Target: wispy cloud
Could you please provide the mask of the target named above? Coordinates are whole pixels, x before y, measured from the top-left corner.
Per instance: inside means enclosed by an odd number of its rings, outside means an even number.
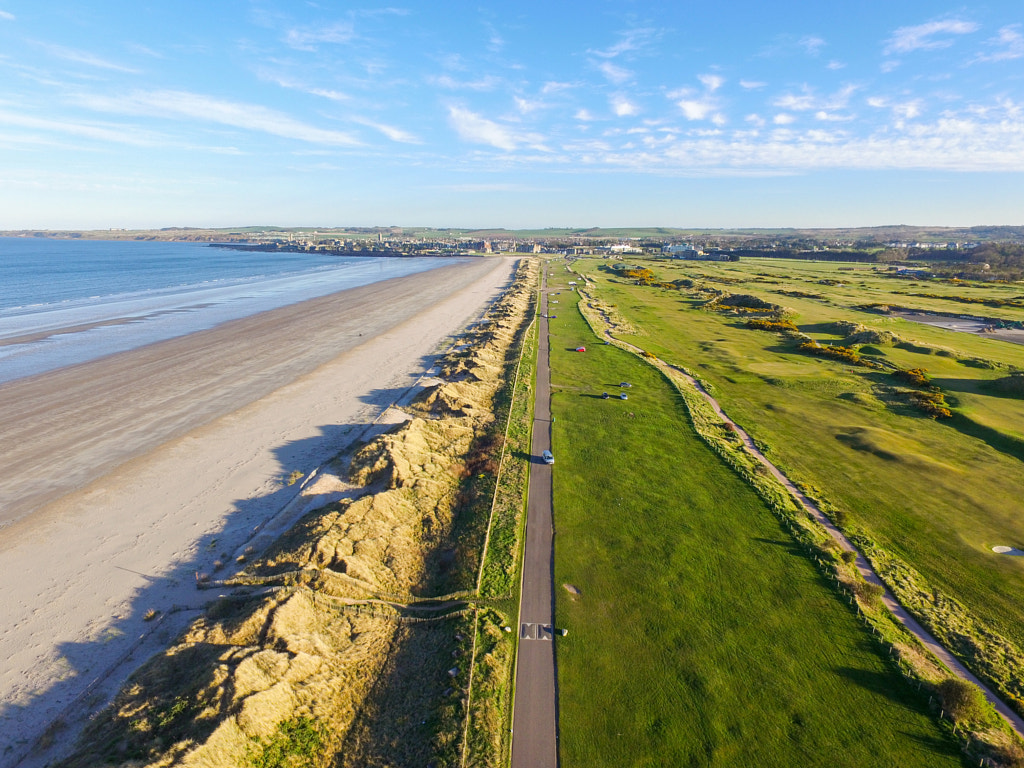
[[[748,90],[754,90],[763,88],[767,86],[767,83],[760,81],[754,81],[742,79],[738,82],[742,88]]]
[[[977,23],[956,19],[934,21],[919,25],[898,28],[886,42],[885,55],[908,53],[919,50],[930,50],[950,47],[955,41],[949,36],[971,34],[979,28]]]
[[[122,97],[80,95],[73,100],[80,105],[96,111],[145,115],[168,118],[187,118],[200,122],[210,122],[316,144],[336,146],[355,146],[361,143],[348,133],[322,129],[297,120],[283,113],[259,105],[218,99],[206,95],[180,91],[137,91]]]
[[[998,36],[987,41],[987,46],[992,49],[990,53],[981,53],[972,62],[994,62],[1011,60],[1024,57],[1024,36],[1019,31],[1021,24],[1003,26],[999,31]]]
[[[827,45],[825,40],[817,36],[810,35],[804,37],[799,40],[799,44],[805,51],[809,55],[816,56],[820,53],[821,49]]]
[[[494,53],[497,53],[503,50],[506,44],[505,41],[493,25],[489,23],[484,23],[488,33],[488,50]]]
[[[614,58],[622,54],[639,49],[651,38],[655,35],[656,31],[648,28],[638,28],[621,33],[619,42],[604,49],[589,49],[587,53],[603,58]]]
[[[708,91],[712,93],[720,88],[725,82],[724,78],[718,75],[712,74],[704,74],[698,75],[698,79],[705,87]]]
[[[609,101],[613,111],[617,116],[622,117],[632,116],[638,114],[639,108],[625,96],[621,94],[614,94]]]
[[[615,84],[621,84],[631,79],[633,75],[632,71],[616,65],[609,61],[603,61],[596,65],[597,69],[611,82]]]
[[[846,68],[846,64],[837,60],[830,60],[827,65],[828,70],[838,70]]]
[[[356,123],[375,129],[393,141],[401,143],[414,144],[422,144],[423,142],[413,134],[402,129],[370,120],[362,117],[350,116],[349,119]]]
[[[772,105],[789,111],[831,110],[844,109],[848,104],[851,96],[858,90],[858,86],[849,84],[834,93],[824,96],[819,96],[812,87],[804,85],[799,94],[787,93],[776,98],[772,101]]]
[[[13,21],[17,18],[13,14],[6,11],[0,10],[0,19],[8,21]]]
[[[541,93],[545,95],[553,94],[572,89],[577,85],[573,83],[554,81],[549,81],[544,83],[541,89]]]
[[[474,143],[487,145],[510,152],[522,144],[529,143],[540,137],[521,135],[508,126],[502,125],[460,106],[449,106],[449,122],[459,136],[464,140]]]
[[[518,96],[514,96],[514,102],[518,111],[523,114],[528,114],[550,107],[551,105],[539,99],[531,99]]]
[[[38,45],[54,57],[73,62],[101,69],[131,74],[139,74],[140,70],[109,61],[89,52],[47,43],[38,43]]]
[[[273,73],[262,72],[260,75],[263,79],[273,83],[283,88],[294,90],[334,101],[341,102],[348,101],[352,98],[347,94],[331,89],[320,88],[308,85],[306,83]]]
[[[775,115],[773,119],[773,123],[777,125],[788,125],[793,123],[797,120],[793,115],[786,113],[780,113]]]
[[[489,75],[484,76],[475,80],[457,80],[447,75],[441,75],[439,76],[427,76],[427,82],[436,86],[451,90],[459,90],[488,91],[492,90],[501,82],[499,78]]]
[[[595,120],[595,117],[587,109],[581,108],[574,115],[575,119],[580,121],[589,122]]]
[[[351,22],[340,21],[329,25],[317,27],[293,28],[288,31],[285,38],[286,44],[296,50],[309,51],[317,51],[317,45],[325,43],[334,44],[343,44],[351,41],[355,37],[354,28]]]
[[[28,128],[33,130],[55,132],[113,143],[137,146],[154,146],[163,142],[154,134],[141,131],[132,126],[108,123],[97,123],[40,118],[4,110],[0,112],[0,124]]]

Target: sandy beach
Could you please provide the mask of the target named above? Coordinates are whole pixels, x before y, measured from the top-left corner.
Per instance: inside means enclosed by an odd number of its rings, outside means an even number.
[[[408,393],[429,366],[430,355],[444,339],[474,319],[509,278],[513,261],[481,259],[343,292],[236,321],[205,331],[0,387],[0,448],[5,471],[0,479],[0,569],[5,576],[0,603],[0,766],[42,765],[68,743],[84,715],[103,703],[138,664],[172,639],[217,591],[196,591],[194,573],[229,572],[234,559],[281,510],[302,511],[295,501],[302,485],[281,482],[296,469],[305,475],[359,438],[386,407]]]

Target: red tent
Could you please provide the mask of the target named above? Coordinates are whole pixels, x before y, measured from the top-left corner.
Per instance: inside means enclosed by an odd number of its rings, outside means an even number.
[[[579,347],[577,347],[576,350],[578,352],[584,352],[586,351],[585,347],[581,346]]]

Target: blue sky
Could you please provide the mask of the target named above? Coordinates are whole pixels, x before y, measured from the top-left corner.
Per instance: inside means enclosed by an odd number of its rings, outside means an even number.
[[[944,6],[932,2],[602,2],[415,2],[390,5],[269,0],[75,0],[0,0],[0,229],[275,225],[594,226],[808,226],[1024,224],[1024,5],[1018,0]]]

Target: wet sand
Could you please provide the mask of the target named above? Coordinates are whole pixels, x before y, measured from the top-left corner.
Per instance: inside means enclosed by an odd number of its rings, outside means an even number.
[[[214,594],[195,590],[195,571],[212,572],[217,560],[231,559],[261,525],[293,500],[299,488],[280,481],[295,469],[307,473],[360,437],[366,425],[417,382],[438,344],[474,318],[510,277],[511,261],[481,259],[351,290],[239,320],[203,332],[0,386],[0,448],[5,470],[0,479],[0,571],[4,576],[0,607],[0,766],[15,765],[58,715],[78,716],[101,703],[137,664],[168,641]],[[26,767],[53,758],[53,750],[21,761]],[[57,738],[58,747],[74,731],[74,726]],[[154,621],[143,620],[150,608],[158,613]]]

